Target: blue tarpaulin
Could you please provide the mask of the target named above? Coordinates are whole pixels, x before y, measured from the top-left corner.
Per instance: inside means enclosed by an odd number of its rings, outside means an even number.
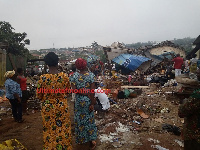
[[[167,52],[165,53],[164,53],[160,55],[157,56],[161,58],[163,59],[166,58],[170,60],[174,58],[172,57],[176,54],[173,52]]]
[[[98,57],[98,56],[90,54],[88,54],[87,63],[91,63],[97,61]]]
[[[112,60],[114,62],[124,67],[133,71],[134,71],[143,63],[151,59],[141,56],[134,55],[128,54],[122,54]]]

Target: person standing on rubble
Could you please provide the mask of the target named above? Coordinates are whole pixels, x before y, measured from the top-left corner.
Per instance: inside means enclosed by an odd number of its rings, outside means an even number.
[[[94,92],[78,92],[76,94],[75,109],[74,107],[75,113],[74,117],[75,127],[76,143],[80,144],[84,144],[85,143],[90,142],[91,149],[94,149],[96,146],[97,132],[97,128],[95,124],[94,113],[94,105],[96,104],[96,100],[94,98]],[[70,76],[71,85],[73,90],[85,89],[86,90],[90,89],[90,91],[94,91],[95,87],[95,75],[91,72],[87,72],[86,69],[87,63],[85,59],[79,58],[78,58],[75,63],[76,68],[80,71],[75,72],[71,78]]]
[[[181,75],[181,71],[183,63],[183,58],[180,57],[180,54],[178,54],[175,56],[177,57],[172,60],[174,63],[175,72],[175,76],[177,76]]]
[[[17,75],[16,75],[14,70],[12,71],[7,71],[4,76],[7,78],[5,82],[6,96],[6,97],[9,101],[11,105],[12,109],[12,114],[15,121],[19,123],[23,122],[22,117],[22,106],[21,102],[22,92],[20,86],[20,84],[18,84],[17,79]]]
[[[44,74],[40,76],[40,80],[38,82],[37,93],[36,93],[38,98],[40,99],[42,104],[42,108],[41,112],[43,124],[43,149],[48,150],[58,149],[62,150],[66,149],[68,150],[72,150],[71,126],[70,115],[67,102],[67,93],[65,92],[56,92],[56,90],[65,89],[70,89],[70,86],[69,79],[64,72],[58,72],[58,61],[59,59],[57,55],[53,52],[49,52],[44,58],[45,64],[47,64],[49,68],[49,72],[48,74]],[[52,91],[50,92],[41,92],[41,89],[48,89]]]
[[[25,78],[23,69],[21,68],[17,68],[17,72],[18,74],[17,78],[20,84],[20,86],[22,93],[22,102],[21,100],[22,104],[22,108],[23,114],[29,115],[29,113],[27,111],[27,104],[28,96],[27,85],[26,81],[27,83],[27,78]]]
[[[174,78],[174,76],[172,72],[173,68],[172,66],[172,62],[168,62],[166,66],[166,76],[168,80]]]
[[[179,117],[183,118],[184,116],[184,122],[185,124],[183,128],[184,147],[184,150],[199,150],[200,148],[200,89],[194,91],[190,98],[185,101],[182,105],[180,105],[178,113]]]

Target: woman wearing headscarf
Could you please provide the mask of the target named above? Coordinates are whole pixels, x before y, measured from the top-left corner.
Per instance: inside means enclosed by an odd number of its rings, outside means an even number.
[[[81,144],[85,143],[90,142],[91,149],[94,149],[96,146],[97,132],[97,128],[95,124],[94,115],[94,106],[96,102],[94,98],[94,92],[79,92],[80,93],[76,93],[75,110],[75,121],[74,119],[75,125],[75,129],[76,143]],[[87,72],[86,69],[87,64],[86,60],[82,59],[83,58],[78,58],[75,63],[76,68],[80,71],[79,72],[75,72],[70,78],[72,89],[80,91],[80,89],[85,89],[85,91],[89,88],[90,91],[95,89],[95,82],[94,84],[95,79],[95,75],[91,72]]]
[[[44,140],[43,150],[50,150],[54,149],[61,150],[72,150],[71,128],[70,116],[68,108],[67,100],[67,96],[66,92],[60,92],[59,88],[60,89],[62,90],[68,88],[70,88],[69,78],[67,77],[65,73],[61,72],[59,74],[58,69],[58,57],[55,53],[51,52],[45,56],[44,60],[47,65],[48,65],[49,69],[49,73],[40,76],[40,80],[38,81],[37,96],[42,102],[42,108],[43,130],[43,142]],[[48,91],[44,92],[44,90],[45,89]]]
[[[6,97],[9,101],[11,105],[12,109],[12,114],[14,118],[15,121],[20,123],[23,122],[22,117],[22,106],[21,102],[22,92],[20,88],[20,84],[19,84],[16,82],[17,76],[15,73],[14,69],[13,71],[7,71],[4,76],[7,78],[5,82],[6,96]]]

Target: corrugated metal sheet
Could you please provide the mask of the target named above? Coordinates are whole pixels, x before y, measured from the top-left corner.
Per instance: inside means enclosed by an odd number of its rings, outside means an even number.
[[[4,86],[5,79],[4,75],[6,71],[6,51],[1,49],[0,50],[0,86]]]
[[[151,59],[141,56],[134,55],[128,54],[121,54],[121,55],[113,59],[112,61],[119,64],[120,65],[124,66],[124,67],[129,69],[133,71],[134,71],[139,67],[140,67],[141,64],[145,62],[150,60]]]

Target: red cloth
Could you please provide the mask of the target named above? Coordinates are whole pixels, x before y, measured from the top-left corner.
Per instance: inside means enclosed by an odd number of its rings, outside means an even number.
[[[103,66],[103,62],[101,61],[99,61],[99,63],[102,67]]]
[[[179,57],[177,57],[172,60],[172,61],[176,62],[174,64],[174,68],[177,69],[181,69],[182,67],[183,62],[183,58]]]
[[[26,83],[27,79],[25,78],[23,78],[19,76],[17,77],[20,78],[20,87],[22,91],[27,90],[27,84]]]
[[[84,70],[86,68],[87,64],[86,60],[81,58],[78,58],[75,63],[76,68],[79,70]]]
[[[74,72],[72,72],[68,75],[70,76],[74,74]]]

